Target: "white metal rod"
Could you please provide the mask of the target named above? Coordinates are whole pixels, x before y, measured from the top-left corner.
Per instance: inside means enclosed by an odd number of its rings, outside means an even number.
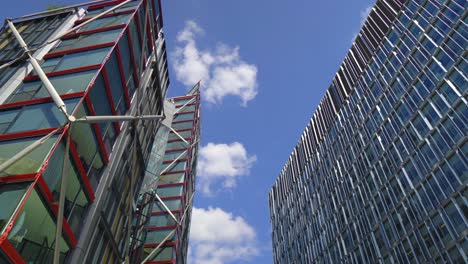
[[[171,131],[179,137],[182,141],[188,145],[190,145],[189,142],[188,142],[175,130],[171,127],[167,126]]]
[[[28,154],[40,146],[46,141],[54,134],[62,128],[57,128],[57,129],[53,131],[45,136],[34,142],[30,145],[25,148],[9,159],[0,165],[0,173],[4,171]]]
[[[181,107],[177,109],[174,113],[174,115],[178,113],[179,112],[184,108],[190,103],[196,99],[196,97],[194,97],[188,101]]]
[[[65,104],[58,93],[51,83],[46,75],[37,61],[32,55],[26,44],[14,25],[9,19],[8,21],[9,27],[22,48],[23,48],[29,57],[32,65],[34,69],[43,83],[46,89],[52,98],[56,105],[65,115],[68,119],[69,116],[67,112]]]
[[[167,235],[158,245],[157,247],[153,249],[147,257],[141,262],[142,264],[146,262],[152,258],[153,256],[170,237],[173,236],[176,230],[175,228],[174,230]]]
[[[92,123],[107,122],[120,122],[124,121],[141,120],[152,120],[161,119],[165,117],[161,115],[144,115],[142,116],[87,116],[77,119],[76,122]]]
[[[71,125],[69,128],[69,132],[67,136],[66,141],[65,153],[63,157],[60,192],[58,214],[56,226],[55,240],[54,255],[53,264],[60,264],[60,239],[62,231],[63,216],[64,212],[64,207],[66,192],[67,177],[68,163],[69,154]]]
[[[177,224],[179,224],[179,221],[177,219],[172,213],[166,205],[161,199],[157,193],[155,193],[155,195],[158,200],[162,205],[166,211],[167,211]]]
[[[188,149],[184,151],[175,159],[162,171],[161,171],[160,175],[161,175],[170,169],[172,165],[176,163],[188,150]]]

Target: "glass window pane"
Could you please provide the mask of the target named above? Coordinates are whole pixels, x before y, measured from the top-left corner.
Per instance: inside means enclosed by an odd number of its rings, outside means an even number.
[[[171,260],[174,258],[175,258],[175,252],[173,247],[161,247],[158,251],[151,259],[152,261],[156,261]],[[153,250],[154,248],[145,247],[144,250],[144,255],[145,257],[150,254]]]
[[[174,232],[173,231],[173,229],[169,229],[167,230],[160,230],[148,231],[145,242],[145,244],[155,243],[159,243],[163,241],[172,231],[173,233],[166,241],[173,241],[177,239],[176,232]]]
[[[163,201],[165,204],[171,211],[176,210],[180,210],[181,208],[181,200],[179,199],[173,199],[169,200],[165,200]],[[153,207],[152,212],[166,212],[166,211],[159,201],[156,201]]]
[[[184,131],[177,131],[178,134],[182,137],[186,139],[191,137],[192,133],[192,131],[190,130],[186,130]],[[169,140],[178,139],[180,139],[180,137],[176,134],[173,132],[172,131],[169,135]]]
[[[17,162],[6,170],[0,174],[0,176],[9,175],[18,175],[32,173],[37,172],[41,167],[43,163],[55,142],[56,142],[57,136],[52,136],[49,140],[45,141],[42,145],[31,152]],[[0,141],[0,163],[2,163],[40,138],[41,137],[32,137],[34,138],[16,139],[18,140]]]
[[[49,79],[56,90],[60,94],[66,94],[84,91],[88,86],[92,78],[95,76],[96,70],[88,71],[79,72],[63,75],[51,77]],[[41,81],[37,81],[29,82],[24,82],[17,88],[15,92],[6,102],[15,102],[34,99],[38,98],[49,97],[49,94],[44,88]]]
[[[130,51],[128,41],[126,34],[124,34],[119,42],[118,47],[120,52],[121,62],[123,66],[124,70],[124,72],[125,80],[128,81],[131,73],[132,73],[132,64],[130,55]]]
[[[133,20],[130,24],[129,27],[129,31],[131,35],[132,44],[133,52],[134,57],[137,69],[137,71],[139,71],[140,65],[143,67],[145,62],[140,62],[141,56],[141,48],[138,31],[135,22],[137,20]],[[141,63],[143,63],[143,65],[141,65]]]
[[[15,210],[19,205],[19,203],[27,190],[30,183],[14,183],[8,184],[0,185],[0,209],[1,207],[0,214],[0,234],[3,233],[3,229],[8,223],[10,218],[13,214]]]
[[[102,18],[95,20],[87,25],[83,26],[80,31],[86,31],[95,29],[100,28],[127,23],[129,19],[132,14],[124,14],[116,16]]]
[[[178,158],[180,159],[182,158],[186,158],[187,156],[187,151],[181,150],[182,151],[167,152],[165,155],[165,160],[174,160]],[[182,154],[184,155],[181,155]]]
[[[56,225],[44,203],[36,191],[33,191],[27,200],[21,212],[15,222],[13,227],[8,236],[8,240],[26,262],[27,263],[37,263],[37,259],[41,259],[45,263],[53,263],[53,257]],[[70,249],[68,245],[62,237],[60,239],[60,263],[63,263]]]
[[[61,42],[59,46],[52,52],[54,52],[79,48],[95,45],[111,42],[114,42],[122,31],[122,29],[116,29],[114,30],[104,31],[91,34],[83,35],[77,38],[71,39],[66,40]]]
[[[177,225],[177,224],[172,217],[168,214],[165,214],[161,215],[153,215],[150,217],[149,226],[154,227],[170,226]],[[178,219],[179,219],[179,214],[175,213],[174,212],[174,216]]]
[[[63,114],[56,106],[53,102],[49,103],[40,104],[25,106],[21,111],[17,118],[10,126],[5,132],[10,133],[25,131],[35,130],[49,128],[53,128],[58,127],[64,124],[65,120],[65,116]],[[80,99],[73,99],[65,101],[67,108],[70,113],[75,107],[79,100]],[[2,113],[0,111],[0,116]],[[18,110],[14,110],[15,112]]]
[[[81,52],[65,55],[60,63],[53,71],[58,71],[65,70],[97,64],[101,64],[107,54],[109,53],[110,47],[104,48]]]
[[[80,123],[73,123],[71,135],[72,135],[72,139],[75,144],[77,148],[78,154],[87,173],[89,179],[93,188],[95,189],[99,181],[99,177],[104,166],[103,160],[100,153],[99,149],[99,145],[95,135],[94,130],[90,124]],[[83,105],[78,108],[78,112],[74,115],[78,118],[82,117],[86,115]]]
[[[169,142],[167,145],[166,149],[168,150],[177,149],[186,149],[188,147],[186,143],[182,141],[172,141],[174,142]]]
[[[125,101],[124,96],[122,81],[120,77],[120,70],[118,64],[117,58],[115,52],[113,52],[110,57],[106,64],[106,68],[107,76],[112,93],[113,100],[116,110],[120,114],[124,114],[127,109]]]
[[[177,186],[159,187],[158,186],[157,193],[160,197],[162,197],[181,196],[183,192],[183,185],[177,185]]]
[[[60,192],[63,158],[67,157],[67,165],[68,169],[66,173],[67,183],[64,212],[66,218],[71,226],[73,231],[77,233],[80,226],[81,220],[86,210],[88,204],[88,200],[84,193],[80,175],[73,160],[70,155],[65,155],[65,143],[61,142],[53,154],[42,176],[47,184],[55,199],[57,202],[59,200]]]
[[[186,129],[194,127],[193,126],[193,122],[191,121],[187,122],[175,123],[172,124],[172,128],[176,130],[182,129]]]
[[[187,113],[185,114],[179,114],[175,116],[173,121],[191,120],[194,118],[194,113]]]
[[[181,172],[183,173],[169,174],[161,175],[159,179],[159,184],[165,184],[176,183],[180,183],[184,181],[185,177],[185,172]]]

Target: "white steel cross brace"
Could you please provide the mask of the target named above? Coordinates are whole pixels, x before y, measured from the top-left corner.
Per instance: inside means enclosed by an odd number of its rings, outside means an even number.
[[[141,262],[142,264],[146,262],[152,258],[155,253],[161,248],[168,239],[172,237],[177,229],[175,228],[159,243],[157,247],[153,249],[147,257]],[[182,216],[180,222],[176,222],[178,223],[178,226],[181,226],[183,221],[185,218],[187,212],[190,207],[192,200],[194,196],[195,192],[193,192],[188,203],[186,204],[183,215]]]
[[[172,212],[171,211],[167,206],[162,200],[157,193],[155,193],[155,197],[156,197],[163,207],[170,215],[177,224],[179,224],[179,222]]]

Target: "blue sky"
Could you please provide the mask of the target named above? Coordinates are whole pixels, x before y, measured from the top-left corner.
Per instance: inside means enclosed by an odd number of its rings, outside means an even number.
[[[171,82],[169,96],[184,94],[186,88],[201,79],[203,88],[202,125],[202,136],[197,193],[194,205],[189,263],[272,263],[268,199],[269,191],[334,75],[358,31],[368,8],[376,1],[372,0],[353,1],[345,0],[311,1],[303,0],[280,1],[276,0],[240,0],[236,1],[208,0],[186,0],[172,1],[164,0],[163,5],[164,28],[168,51]],[[70,0],[42,1],[18,0],[5,2],[0,11],[1,18],[12,17],[43,10],[49,4],[73,4],[81,1]]]

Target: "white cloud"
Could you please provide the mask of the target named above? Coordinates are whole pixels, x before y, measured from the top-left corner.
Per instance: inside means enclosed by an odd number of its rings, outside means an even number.
[[[219,208],[214,208],[210,207],[206,209],[194,207],[192,211],[192,218],[190,230],[190,240],[188,263],[200,264],[198,263],[209,264],[238,263],[243,260],[247,260],[250,258],[259,254],[259,250],[256,244],[256,232],[242,217],[234,215]]]
[[[248,175],[253,164],[256,160],[256,155],[249,155],[243,145],[239,142],[235,142],[230,144],[221,144],[209,143],[205,146],[201,147],[199,151],[198,170],[197,172],[198,184],[204,194],[212,195],[211,184],[221,182],[224,188],[229,189],[236,186],[236,181],[239,176]]]
[[[249,101],[255,98],[258,86],[257,81],[257,69],[256,65],[245,62],[240,56],[238,46],[233,48],[221,43],[212,51],[202,51],[197,48],[196,41],[196,36],[204,34],[204,30],[193,21],[187,21],[185,27],[177,36],[177,42],[180,44],[172,55],[173,63],[177,79],[186,85],[190,87],[200,80],[202,81],[202,88],[204,93],[203,98],[212,103],[220,103],[224,97],[229,95],[241,97],[242,105],[246,106]]]

